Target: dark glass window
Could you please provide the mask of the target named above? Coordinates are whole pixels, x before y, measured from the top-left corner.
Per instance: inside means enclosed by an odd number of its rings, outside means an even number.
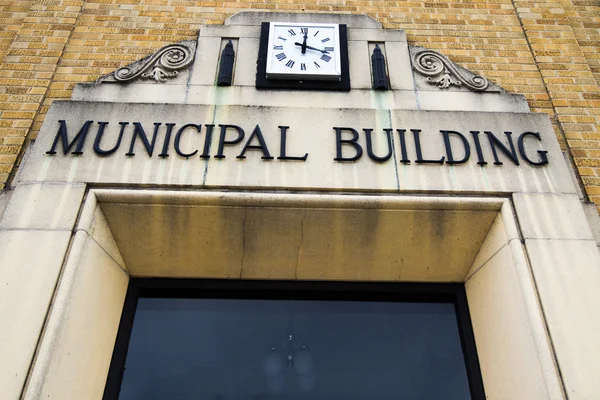
[[[203,282],[194,281],[168,282],[167,287],[153,287],[158,281],[141,282],[133,281],[134,290],[130,289],[105,397],[124,400],[181,399],[233,400],[283,399],[349,400],[356,399],[479,399],[481,394],[479,371],[465,355],[464,324],[459,316],[456,286],[442,294],[431,290],[435,284],[422,293],[414,288],[406,292],[407,285],[384,285],[386,290],[377,290],[379,285],[320,283],[317,291],[308,283],[247,282],[228,287],[227,282],[212,282],[202,289]],[[196,288],[187,287],[185,283],[195,282]]]

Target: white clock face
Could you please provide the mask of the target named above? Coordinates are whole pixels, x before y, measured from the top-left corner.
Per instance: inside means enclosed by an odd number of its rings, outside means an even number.
[[[339,26],[335,24],[315,24],[281,23],[271,22],[270,27],[266,73],[268,79],[312,79],[339,80],[341,76],[339,36]]]

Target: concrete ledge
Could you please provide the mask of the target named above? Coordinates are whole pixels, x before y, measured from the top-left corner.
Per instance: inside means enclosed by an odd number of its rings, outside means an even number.
[[[449,91],[445,92],[439,89],[433,91],[420,89],[416,91],[418,98],[419,106],[421,110],[451,111],[474,111],[497,112],[530,112],[529,106],[524,96],[519,94],[514,94],[487,92],[483,92],[479,93],[462,91]]]
[[[381,29],[382,25],[374,19],[366,15],[354,14],[341,14],[325,13],[321,14],[309,13],[292,13],[253,11],[244,11],[235,14],[226,19],[224,25],[259,25],[263,22],[269,22],[273,21],[284,22],[330,23],[346,24],[350,28],[368,28]]]
[[[96,189],[92,191],[98,202],[105,203],[175,205],[234,206],[293,208],[341,208],[423,210],[484,211],[500,211],[507,199],[486,197],[468,198],[405,196],[360,195],[332,194],[292,194],[274,193],[218,192],[200,191],[202,192],[182,191],[148,190],[124,190]]]

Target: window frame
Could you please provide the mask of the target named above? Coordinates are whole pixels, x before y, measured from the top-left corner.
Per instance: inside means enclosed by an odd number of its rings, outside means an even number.
[[[162,278],[130,278],[102,400],[117,400],[119,396],[129,344],[139,298],[196,298],[229,299],[296,300],[341,301],[432,302],[452,303],[455,307],[457,321],[470,392],[472,400],[485,400],[485,395],[482,378],[464,284],[460,283],[418,283],[396,282],[358,282],[246,280]]]

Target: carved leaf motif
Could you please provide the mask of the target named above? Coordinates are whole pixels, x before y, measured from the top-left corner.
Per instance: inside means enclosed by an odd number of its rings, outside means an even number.
[[[412,54],[412,60],[413,68],[421,74],[427,76],[427,83],[436,84],[439,88],[444,89],[448,88],[452,85],[460,86],[464,84],[469,89],[475,91],[483,91],[488,87],[489,83],[486,79],[478,75],[474,75],[469,78],[465,77],[454,64],[441,54],[432,50],[426,49],[421,49]]]
[[[142,79],[153,79],[157,81],[157,82],[164,83],[166,82],[168,78],[172,78],[174,77],[178,74],[177,71],[170,72],[163,69],[159,66],[155,66],[152,71],[151,73],[145,73],[141,75]]]
[[[463,83],[457,80],[453,80],[450,74],[446,71],[445,71],[443,75],[437,79],[430,77],[427,78],[427,81],[431,83],[435,84],[442,89],[444,89],[448,88],[452,85],[460,86]]]

